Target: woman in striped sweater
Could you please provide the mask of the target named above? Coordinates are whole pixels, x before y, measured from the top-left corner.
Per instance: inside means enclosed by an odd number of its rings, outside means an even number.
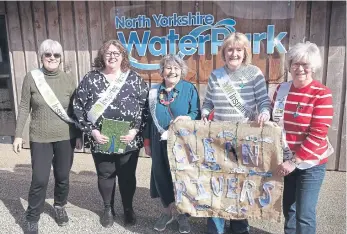
[[[328,157],[333,151],[327,137],[329,127],[331,126],[333,115],[332,97],[331,90],[318,81],[313,79],[315,72],[321,67],[322,61],[318,47],[313,43],[307,42],[297,44],[288,51],[287,58],[287,64],[293,80],[289,82],[282,83],[278,88],[274,95],[273,107],[273,119],[283,127],[289,156],[285,157],[285,162],[279,166],[278,171],[279,175],[285,176],[284,181],[283,210],[285,218],[284,233],[289,234],[301,233],[310,234],[316,234],[316,207],[319,193],[325,173],[326,164]]]
[[[261,124],[270,119],[270,112],[271,104],[267,92],[264,76],[259,68],[250,64],[251,60],[251,51],[250,42],[244,34],[236,32],[229,35],[224,41],[221,50],[221,56],[226,65],[215,70],[211,74],[209,78],[207,91],[202,108],[202,119],[206,122],[213,109],[213,121],[224,121],[241,122],[257,120]],[[224,219],[214,217],[208,219],[208,234],[219,234],[224,233]],[[249,233],[249,226],[247,220],[230,220],[230,228],[232,233]]]

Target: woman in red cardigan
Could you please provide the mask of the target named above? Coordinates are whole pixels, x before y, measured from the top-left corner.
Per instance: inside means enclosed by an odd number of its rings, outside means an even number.
[[[292,77],[292,81],[283,83],[278,87],[273,99],[273,119],[283,127],[285,139],[285,148],[284,163],[279,166],[277,173],[282,176],[285,176],[284,181],[283,210],[285,218],[285,223],[284,230],[285,234],[294,234],[298,233],[311,234],[316,234],[316,209],[319,193],[324,177],[328,157],[333,151],[327,137],[329,127],[331,126],[333,116],[332,95],[331,90],[320,82],[313,79],[316,71],[321,68],[322,61],[318,47],[313,43],[308,42],[297,44],[288,51],[287,58],[287,64]]]

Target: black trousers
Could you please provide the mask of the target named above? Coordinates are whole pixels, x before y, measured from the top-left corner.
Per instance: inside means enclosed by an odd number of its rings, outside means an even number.
[[[121,197],[124,210],[132,208],[133,204],[133,198],[135,193],[136,187],[136,170],[138,159],[139,154],[139,150],[135,150],[124,154],[111,154],[111,155],[99,153],[93,153],[93,157],[95,164],[97,172],[98,178],[98,188],[103,200],[105,207],[113,207],[114,203],[116,180],[115,180],[118,175],[118,180]]]
[[[67,199],[69,191],[69,174],[73,161],[73,157],[76,139],[47,143],[30,142],[32,170],[32,179],[28,199],[28,207],[26,213],[26,219],[29,221],[38,221],[43,210],[46,196],[46,192],[50,174],[51,166],[53,164],[53,169],[55,181],[54,194],[54,206],[63,206],[67,203]]]

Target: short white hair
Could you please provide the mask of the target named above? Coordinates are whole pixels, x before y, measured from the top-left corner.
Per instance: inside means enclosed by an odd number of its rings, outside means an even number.
[[[180,57],[178,55],[168,54],[163,57],[160,62],[160,75],[164,74],[163,73],[164,67],[169,64],[174,64],[179,66],[181,70],[181,77],[183,80],[186,76],[188,72],[188,67],[185,61]]]
[[[315,71],[321,68],[322,64],[322,60],[319,49],[315,43],[312,43],[308,41],[303,43],[298,43],[291,48],[289,50],[286,57],[286,64],[288,69],[289,69],[292,63],[303,61],[310,64],[311,66],[312,71]]]
[[[61,59],[63,55],[63,50],[61,44],[57,41],[56,41],[49,39],[45,39],[41,44],[39,48],[38,55],[39,53],[40,59],[46,53],[50,53],[54,54],[57,53],[61,55]]]

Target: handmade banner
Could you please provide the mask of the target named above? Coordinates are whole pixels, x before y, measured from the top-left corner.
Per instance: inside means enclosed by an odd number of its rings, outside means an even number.
[[[282,212],[282,200],[283,178],[275,175],[276,168],[283,160],[281,128],[276,124],[271,122],[261,127],[256,123],[213,122],[206,124],[201,121],[180,121],[170,126],[168,137],[168,153],[174,187],[177,208],[179,212],[186,213],[196,217],[221,217],[227,219],[238,219],[253,218],[281,222]]]

